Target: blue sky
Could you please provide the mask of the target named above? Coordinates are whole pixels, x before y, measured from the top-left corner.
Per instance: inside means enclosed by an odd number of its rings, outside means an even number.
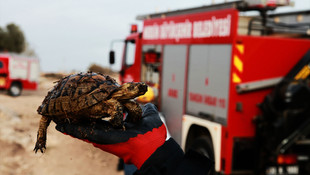
[[[86,71],[90,64],[95,63],[104,66],[108,66],[108,55],[110,48],[110,42],[115,39],[124,39],[129,33],[130,24],[138,23],[141,30],[143,24],[135,20],[137,15],[153,13],[157,12],[202,6],[211,4],[212,0],[197,0],[193,1],[185,0],[135,0],[127,1],[115,0],[111,1],[103,0],[40,0],[0,0],[0,26],[3,27],[12,22],[18,25],[23,30],[30,47],[34,49],[40,59],[42,72],[53,72],[64,71],[69,72],[73,70],[78,71]],[[284,7],[281,11],[301,9],[310,9],[310,0],[295,0],[295,7]],[[216,3],[224,2],[224,0],[215,0]]]

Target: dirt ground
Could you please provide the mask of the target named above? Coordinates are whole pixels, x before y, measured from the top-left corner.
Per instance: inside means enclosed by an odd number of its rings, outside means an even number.
[[[38,91],[23,91],[22,95],[18,97],[7,96],[6,92],[0,92],[0,174],[3,175],[85,175],[120,175],[125,173],[116,170],[118,159],[117,157],[93,147],[92,145],[62,134],[55,129],[55,124],[52,122],[48,129],[47,138],[47,151],[43,154],[39,153],[35,154],[33,151],[36,139],[36,134],[40,118],[36,111],[37,108],[41,103],[47,92],[53,85],[54,79],[41,77]]]

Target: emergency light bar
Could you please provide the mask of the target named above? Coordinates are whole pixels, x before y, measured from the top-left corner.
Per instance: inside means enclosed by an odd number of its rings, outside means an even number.
[[[282,6],[286,6],[290,5],[290,0],[246,0],[247,3],[249,7],[273,7]]]
[[[131,25],[131,29],[130,33],[136,33],[138,30],[138,28],[137,24],[133,24]]]
[[[289,1],[291,0],[237,0],[229,2],[221,3],[220,3],[198,7],[184,9],[169,11],[150,14],[143,15],[139,15],[135,18],[138,20],[142,20],[158,18],[180,15],[185,15],[195,13],[211,11],[225,9],[232,9],[230,8],[237,9],[243,11],[253,10],[266,9],[274,9],[279,6],[287,6],[292,4],[294,4]]]

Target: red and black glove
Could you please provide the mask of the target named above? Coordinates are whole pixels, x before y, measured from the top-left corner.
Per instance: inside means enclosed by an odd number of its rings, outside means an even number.
[[[142,118],[138,123],[134,123],[124,122],[125,130],[113,129],[109,123],[105,121],[96,122],[96,125],[78,124],[58,124],[56,127],[57,130],[65,134],[68,134],[74,137],[91,143],[95,146],[105,151],[113,154],[123,159],[126,163],[130,163],[135,165],[139,169],[148,158],[161,146],[165,143],[166,136],[167,134],[165,126],[161,120],[159,116],[158,112],[156,108],[153,104],[147,104],[142,107],[143,111]]]

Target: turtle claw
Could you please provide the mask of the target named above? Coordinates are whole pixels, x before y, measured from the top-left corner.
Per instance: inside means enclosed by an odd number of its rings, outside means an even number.
[[[36,154],[39,149],[41,152],[42,153],[44,153],[46,149],[46,148],[45,144],[42,144],[37,142],[33,151],[34,151]]]

